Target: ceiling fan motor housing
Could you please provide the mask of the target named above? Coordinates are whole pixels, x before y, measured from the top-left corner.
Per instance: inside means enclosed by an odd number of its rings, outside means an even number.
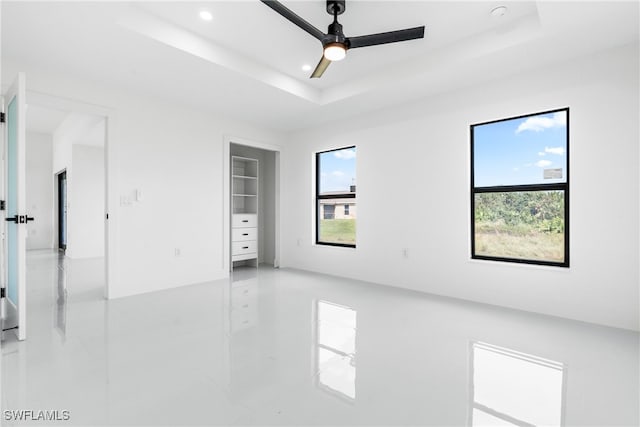
[[[346,42],[346,38],[342,30],[342,25],[336,21],[329,25],[327,33],[323,38],[322,41],[323,46],[334,43],[338,43],[348,47]]]
[[[327,0],[326,8],[327,12],[328,13],[333,16],[335,14],[340,15],[345,12],[346,6],[346,0]]]

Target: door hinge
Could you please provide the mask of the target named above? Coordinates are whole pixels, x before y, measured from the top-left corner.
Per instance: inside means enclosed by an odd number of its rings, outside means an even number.
[[[6,121],[5,114],[4,112],[0,112],[0,123],[5,123]]]
[[[5,298],[6,296],[6,288],[2,287],[1,289],[0,287],[0,298]]]

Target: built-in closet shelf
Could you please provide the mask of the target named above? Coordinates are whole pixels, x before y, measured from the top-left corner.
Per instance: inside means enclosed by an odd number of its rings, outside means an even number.
[[[232,265],[250,262],[257,267],[258,261],[258,188],[258,160],[244,157],[231,156],[231,208],[232,222],[231,249],[230,247]]]

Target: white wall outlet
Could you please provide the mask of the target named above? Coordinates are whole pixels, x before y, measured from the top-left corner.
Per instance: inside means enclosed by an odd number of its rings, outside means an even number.
[[[181,252],[180,248],[176,248],[175,247],[174,252],[175,257],[177,257],[181,256]]]
[[[136,189],[135,192],[135,200],[139,202],[143,200],[142,190],[138,189]]]
[[[409,249],[407,248],[403,248],[402,250],[402,254],[403,258],[408,259],[409,257]]]

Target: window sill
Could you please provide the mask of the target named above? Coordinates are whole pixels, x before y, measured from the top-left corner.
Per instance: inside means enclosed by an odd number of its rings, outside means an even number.
[[[489,260],[469,258],[467,261],[472,264],[477,264],[487,266],[491,266],[491,265],[511,267],[520,269],[521,268],[527,268],[537,270],[545,270],[549,271],[569,273],[571,268],[570,267],[549,265],[538,264],[534,264],[521,262],[513,262],[497,260]]]
[[[315,247],[329,248],[341,250],[354,250],[358,247],[356,246],[336,245],[332,244],[320,243],[315,242],[312,246]]]

